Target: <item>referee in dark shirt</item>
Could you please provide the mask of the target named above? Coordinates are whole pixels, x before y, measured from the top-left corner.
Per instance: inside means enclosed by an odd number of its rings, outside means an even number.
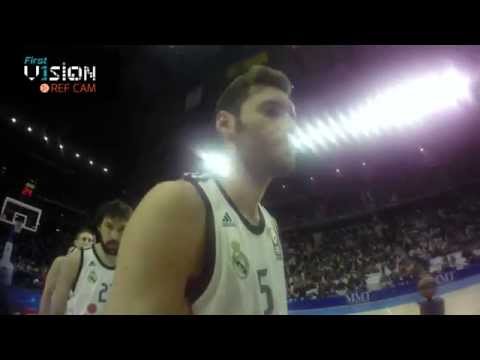
[[[424,275],[420,280],[418,284],[418,289],[420,293],[425,299],[419,302],[420,312],[421,315],[445,315],[445,307],[444,300],[440,297],[434,297],[437,289],[437,285],[434,278],[429,275]]]

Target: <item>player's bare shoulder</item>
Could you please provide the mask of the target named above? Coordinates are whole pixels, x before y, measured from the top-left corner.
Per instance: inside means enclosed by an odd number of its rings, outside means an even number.
[[[49,271],[49,275],[54,277],[58,276],[59,273],[63,262],[65,258],[65,256],[57,256],[59,257],[55,258],[51,266]]]
[[[61,267],[62,272],[67,271],[77,271],[78,267],[79,267],[81,262],[82,252],[81,250],[77,250],[72,252],[67,255],[61,257],[57,257],[56,262],[58,258],[58,266]]]
[[[188,279],[199,270],[203,245],[203,237],[205,225],[205,210],[201,199],[193,185],[183,180],[158,183],[144,197],[135,209],[124,231],[118,256],[115,277],[106,309],[107,314],[147,314],[186,313],[188,309],[185,303],[185,289]]]
[[[62,261],[64,260],[65,256],[59,256],[55,258],[51,266],[52,269],[59,268],[57,267],[61,266]]]
[[[138,243],[163,243],[175,240],[177,246],[181,248],[188,245],[191,246],[193,242],[200,244],[203,239],[202,235],[205,224],[205,216],[206,210],[201,198],[194,186],[190,182],[183,180],[168,181],[157,184],[147,193],[136,208],[125,230],[122,242],[125,243],[133,242]]]
[[[203,208],[201,199],[197,191],[192,183],[182,179],[172,181],[168,181],[157,184],[151,191],[152,196],[159,197],[163,199],[166,197],[170,200],[177,200],[177,202],[170,204],[174,207],[178,206],[185,207],[188,209],[198,210]]]
[[[205,207],[198,192],[193,184],[188,181],[181,179],[179,180],[163,182],[155,185],[142,201],[155,212],[160,212],[160,214],[176,221],[181,221],[186,224],[188,219],[195,218],[203,219],[205,216]]]

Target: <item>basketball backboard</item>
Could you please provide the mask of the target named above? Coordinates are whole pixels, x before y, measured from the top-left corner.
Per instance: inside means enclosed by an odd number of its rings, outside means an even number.
[[[12,198],[6,197],[3,203],[0,215],[0,221],[10,224],[18,228],[24,229],[33,232],[37,232],[40,223],[40,219],[42,214],[42,210],[38,208]]]

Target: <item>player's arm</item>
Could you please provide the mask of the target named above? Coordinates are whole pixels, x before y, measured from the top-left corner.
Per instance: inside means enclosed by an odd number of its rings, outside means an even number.
[[[64,315],[66,311],[66,307],[70,290],[72,289],[80,267],[81,258],[81,254],[78,250],[63,258],[56,285],[51,298],[51,304],[50,309],[52,315]]]
[[[206,210],[202,200],[192,184],[184,181],[176,181],[162,183],[154,187],[143,199],[133,213],[124,232],[119,252],[113,284],[106,307],[106,314],[190,314],[190,307],[185,298],[185,291],[188,279],[200,272],[203,249]]]
[[[50,313],[51,297],[55,288],[56,283],[60,272],[61,264],[63,257],[57,257],[52,264],[46,278],[45,284],[41,299],[39,311],[39,315],[49,315]]]

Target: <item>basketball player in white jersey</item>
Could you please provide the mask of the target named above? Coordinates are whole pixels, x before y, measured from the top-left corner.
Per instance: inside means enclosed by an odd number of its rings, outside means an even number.
[[[95,223],[97,230],[97,243],[88,249],[75,250],[62,261],[61,270],[51,301],[51,312],[55,315],[67,314],[74,315],[93,315],[102,314],[104,306],[107,300],[111,286],[116,263],[116,257],[125,226],[133,210],[122,201],[114,200],[101,206],[97,212]]]
[[[106,310],[106,314],[287,314],[287,295],[282,251],[276,222],[260,203],[265,192],[273,178],[287,175],[294,169],[295,154],[287,139],[295,124],[295,108],[290,98],[291,83],[283,73],[264,66],[255,66],[230,84],[218,101],[216,109],[216,127],[233,157],[233,173],[226,179],[188,176],[182,180],[161,183],[151,189],[135,210],[126,229],[120,250],[115,279]]]
[[[72,246],[68,248],[67,254],[69,254],[75,250],[78,249],[85,249],[89,248],[95,243],[96,239],[95,234],[90,231],[91,230],[85,229],[79,233],[74,242]]]
[[[39,311],[39,315],[49,315],[50,311],[51,297],[56,286],[56,283],[61,270],[61,265],[63,260],[66,256],[58,256],[53,262],[47,275],[44,288],[41,299]],[[86,249],[92,246],[95,241],[95,236],[93,232],[87,228],[83,228],[78,231],[72,246],[67,250],[67,255],[77,249]]]

